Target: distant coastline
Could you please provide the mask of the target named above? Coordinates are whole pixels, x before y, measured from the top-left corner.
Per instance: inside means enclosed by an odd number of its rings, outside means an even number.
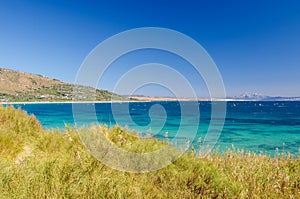
[[[84,103],[128,103],[149,102],[163,101],[170,102],[175,101],[188,102],[197,101],[201,102],[201,101],[205,102],[209,101],[218,102],[216,101],[225,102],[252,102],[250,101],[257,102],[278,102],[282,101],[283,102],[296,101],[300,101],[300,98],[286,99],[282,98],[282,99],[257,100],[258,99],[236,99],[232,98],[228,99],[222,99],[212,98],[214,99],[204,98],[199,99],[191,98],[183,98],[185,99],[177,98],[153,97],[153,98],[149,97],[149,98],[138,99],[134,100],[122,100],[102,101],[26,101],[6,102],[0,102],[1,105],[25,104],[56,104],[60,103],[63,104]]]
[[[23,104],[60,104],[58,103],[64,104],[81,103],[120,103],[137,102],[149,102],[147,101],[133,101],[127,100],[129,101],[33,101],[27,102],[29,101],[13,102],[0,102],[0,104],[4,105]]]
[[[238,96],[227,97],[226,99],[222,99],[206,97],[181,97],[157,96],[135,95],[122,95],[109,91],[87,86],[70,84],[62,81],[37,74],[31,74],[0,67],[0,104],[12,104],[47,103],[99,103],[122,102],[136,102],[134,101],[142,102],[165,101],[300,101],[300,97],[269,96],[257,93],[246,92]],[[71,99],[77,99],[74,97],[79,97],[77,102]]]

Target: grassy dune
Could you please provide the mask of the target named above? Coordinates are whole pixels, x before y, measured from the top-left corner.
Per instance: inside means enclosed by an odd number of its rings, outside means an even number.
[[[33,116],[28,116],[25,112],[9,107],[0,107],[0,198],[300,198],[300,159],[282,155],[274,158],[263,155],[259,155],[229,151],[221,155],[217,153],[201,158],[192,153],[186,154],[164,169],[148,173],[138,174],[116,171],[104,165],[89,154],[81,142],[77,132],[97,132],[100,128],[106,137],[120,147],[130,151],[150,151],[167,144],[154,139],[139,139],[126,130],[117,126],[110,129],[96,126],[86,129],[68,129],[63,133],[55,130],[45,131]]]

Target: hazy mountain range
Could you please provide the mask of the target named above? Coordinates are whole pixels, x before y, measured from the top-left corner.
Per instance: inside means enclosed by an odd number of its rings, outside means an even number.
[[[227,98],[229,99],[236,100],[240,100],[257,101],[300,101],[300,96],[298,97],[292,97],[274,96],[269,96],[257,93],[246,92],[238,96],[232,97]]]

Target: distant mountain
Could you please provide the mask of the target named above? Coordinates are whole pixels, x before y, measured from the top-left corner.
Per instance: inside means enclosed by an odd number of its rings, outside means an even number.
[[[238,96],[230,98],[230,99],[234,100],[257,101],[300,101],[300,97],[291,97],[275,96],[271,96],[263,95],[258,93],[254,93],[246,92]]]
[[[74,84],[63,82],[59,80],[35,74],[31,74],[3,68],[0,68],[0,101],[5,102],[16,102],[20,101],[24,102],[31,101],[72,101]],[[129,99],[105,90],[96,89],[96,94],[94,99],[82,97],[77,100],[84,100],[88,101],[96,99],[98,101],[121,100],[127,100]],[[91,87],[81,86],[76,86],[78,88],[87,90],[89,92],[94,93],[95,89]]]
[[[237,99],[250,100],[262,100],[268,97],[268,96],[257,93],[254,93],[246,92],[236,97],[233,98]]]
[[[269,96],[257,93],[254,93],[246,92],[238,96],[230,97],[225,98],[227,99],[215,98],[195,98],[183,97],[179,98],[173,97],[151,96],[139,95],[128,95],[124,97],[126,97],[142,101],[178,101],[176,100],[183,101],[196,101],[194,100],[203,101],[300,101],[300,97],[291,97],[273,96]]]

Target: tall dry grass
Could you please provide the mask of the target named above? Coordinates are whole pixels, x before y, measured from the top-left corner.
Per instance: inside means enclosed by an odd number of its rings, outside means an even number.
[[[300,198],[300,159],[282,155],[277,157],[272,157],[250,153],[244,153],[237,151],[229,151],[223,154],[214,153],[202,158],[192,153],[185,154],[167,167],[154,172],[138,174],[116,171],[104,165],[88,153],[78,135],[78,131],[95,132],[100,128],[106,137],[120,147],[130,151],[144,152],[153,150],[167,144],[154,139],[139,139],[127,130],[116,126],[110,129],[106,127],[95,127],[78,129],[68,128],[63,133],[57,130],[45,131],[33,116],[28,116],[23,111],[8,107],[0,107],[0,198]]]

